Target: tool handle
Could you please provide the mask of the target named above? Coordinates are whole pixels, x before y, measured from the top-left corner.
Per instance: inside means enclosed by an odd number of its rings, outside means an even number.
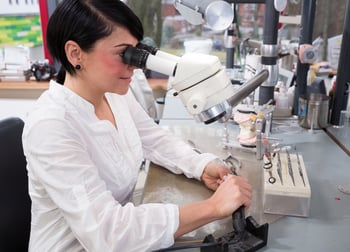
[[[242,205],[232,214],[233,226],[234,230],[239,233],[244,231],[246,227],[246,222],[245,217],[244,206]]]

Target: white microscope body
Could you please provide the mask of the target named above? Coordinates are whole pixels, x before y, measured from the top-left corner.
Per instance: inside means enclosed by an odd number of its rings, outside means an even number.
[[[131,65],[156,71],[173,77],[171,83],[171,87],[176,91],[175,95],[179,96],[186,110],[194,117],[196,121],[208,124],[215,121],[224,122],[231,118],[232,108],[235,106],[267,79],[268,75],[268,70],[263,70],[245,83],[236,91],[226,74],[225,70],[218,57],[211,55],[195,53],[188,53],[180,57],[175,56],[145,45],[140,44],[136,47],[129,46],[122,55],[125,63]]]
[[[177,66],[176,73],[172,82],[172,87],[177,93],[183,104],[189,113],[198,121],[206,121],[216,117],[223,113],[230,114],[230,106],[226,101],[231,97],[234,92],[233,86],[227,76],[218,58],[210,55],[193,53],[188,53],[179,59]],[[225,115],[220,116],[225,118]]]

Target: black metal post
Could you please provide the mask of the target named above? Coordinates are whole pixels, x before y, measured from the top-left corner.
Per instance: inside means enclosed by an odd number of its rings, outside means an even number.
[[[344,24],[344,28],[341,48],[336,81],[336,85],[334,93],[334,97],[333,101],[331,117],[331,124],[335,125],[339,125],[340,113],[341,110],[345,110],[347,106],[348,98],[349,94],[350,78],[350,46],[350,1],[348,1],[345,16],[346,16]]]
[[[261,54],[262,58],[261,62],[263,68],[269,70],[269,76],[267,80],[260,86],[259,93],[259,104],[261,105],[266,103],[274,99],[274,88],[277,83],[278,79],[278,69],[277,65],[278,51],[277,44],[278,32],[279,12],[275,9],[274,0],[265,0],[265,9],[263,37],[263,44],[261,48]]]
[[[265,0],[265,14],[264,18],[263,37],[263,44],[273,45],[277,45],[278,32],[279,12],[275,9],[274,0]]]
[[[234,28],[235,26],[235,19],[229,28],[228,28],[226,32],[227,34],[225,43],[226,53],[226,68],[228,69],[232,69],[234,68],[234,64],[235,58],[234,60],[235,54],[235,47],[233,39],[234,39],[234,36],[236,36]]]
[[[302,3],[302,11],[301,16],[302,14],[301,25],[301,31],[299,41],[299,45],[306,44],[312,44],[312,40],[314,21],[315,17],[316,5],[316,0],[304,0]],[[309,68],[309,64],[302,64],[298,58],[296,76],[296,85],[294,97],[293,108],[293,114],[298,114],[299,102],[299,96],[306,94],[307,90],[307,75]]]

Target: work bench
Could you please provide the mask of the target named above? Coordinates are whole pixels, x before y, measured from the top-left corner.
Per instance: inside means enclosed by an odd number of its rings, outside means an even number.
[[[48,82],[44,81],[43,82],[31,81],[8,82],[1,82],[0,80],[0,98],[11,99],[11,98],[18,99],[37,99],[43,91],[47,90],[48,88]]]
[[[345,194],[338,190],[338,186],[342,184],[350,184],[350,156],[333,140],[337,135],[336,129],[330,128],[326,130],[319,129],[312,132],[299,126],[296,118],[289,118],[282,120],[273,119],[271,136],[282,139],[282,144],[293,146],[303,157],[311,189],[310,211],[308,217],[283,216],[263,213],[261,197],[262,193],[261,180],[262,161],[257,160],[254,151],[241,148],[238,144],[230,149],[223,149],[222,140],[225,125],[218,123],[207,125],[196,123],[185,110],[179,99],[170,94],[166,97],[162,120],[159,124],[185,140],[192,140],[201,151],[212,152],[222,157],[230,153],[242,161],[241,175],[249,177],[254,189],[252,205],[246,214],[253,216],[259,224],[269,223],[268,241],[267,246],[258,251],[338,251],[350,251],[350,241],[349,237],[350,225],[350,195]],[[206,189],[200,182],[186,178],[181,175],[175,175],[151,163],[145,186],[143,202],[160,202],[181,204],[209,197],[212,192]],[[185,240],[201,241],[207,234],[212,233],[216,237],[223,233],[233,231],[229,218],[211,224],[182,237],[177,242]],[[231,122],[228,126],[230,137],[234,138],[239,133],[239,127]],[[201,250],[197,248],[193,248],[180,251],[194,252]],[[328,136],[333,133],[333,137]]]
[[[192,140],[200,150],[216,153],[219,157],[224,157],[229,153],[242,160],[242,167],[241,174],[247,177],[254,185],[254,193],[252,205],[246,214],[253,216],[259,224],[269,223],[268,244],[259,251],[350,251],[350,241],[349,237],[350,223],[350,196],[339,191],[337,186],[350,183],[349,148],[349,133],[347,138],[336,129],[331,126],[324,130],[316,130],[312,133],[305,129],[299,127],[294,119],[281,121],[273,120],[272,136],[283,139],[283,144],[295,146],[297,151],[301,154],[304,160],[311,188],[311,196],[310,213],[308,217],[283,216],[263,213],[261,195],[261,162],[257,160],[254,152],[235,146],[228,150],[222,149],[223,124],[215,123],[208,125],[196,123],[184,108],[178,97],[171,96],[170,91],[165,100],[163,117],[159,124],[185,140]],[[206,189],[200,182],[186,178],[181,175],[175,175],[151,163],[144,191],[143,203],[152,202],[163,202],[181,204],[209,197],[212,192]],[[8,100],[22,96],[34,98],[49,87],[47,82],[0,83],[0,92],[2,100]],[[232,230],[230,218],[210,224],[178,240],[202,240],[207,234],[211,233],[217,236]],[[231,138],[238,134],[239,128],[231,122],[228,126]],[[187,252],[199,251],[199,249],[188,249]]]

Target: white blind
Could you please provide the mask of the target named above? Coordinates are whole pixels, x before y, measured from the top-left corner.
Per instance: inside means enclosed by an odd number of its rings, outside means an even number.
[[[39,14],[39,0],[1,0],[0,3],[0,15],[16,15],[35,14]]]

